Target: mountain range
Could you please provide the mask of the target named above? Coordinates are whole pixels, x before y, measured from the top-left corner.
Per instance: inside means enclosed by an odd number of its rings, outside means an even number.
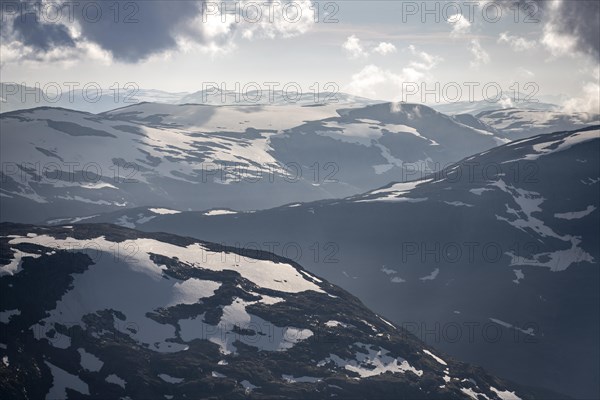
[[[238,104],[232,92],[165,93],[149,90],[143,102],[97,113],[40,105],[0,114],[0,223],[1,340],[0,391],[11,397],[191,397],[200,391],[227,398],[336,397],[516,399],[596,398],[600,392],[595,376],[600,374],[600,294],[598,270],[600,225],[600,117],[596,114],[562,112],[552,107],[447,110],[448,114],[421,104],[379,102],[341,94],[339,102],[316,102],[308,94],[291,104],[281,93],[266,104]]]
[[[222,106],[143,103],[98,114],[46,107],[2,113],[0,117],[3,168],[0,172],[3,185],[0,192],[0,220],[18,222],[39,222],[47,219],[83,216],[142,206],[187,210],[226,208],[248,211],[273,207],[291,202],[345,197],[366,191],[399,179],[408,181],[441,169],[472,154],[490,149],[524,134],[506,123],[506,114],[490,114],[481,119],[468,115],[447,116],[423,105],[388,103],[341,109],[338,105]],[[544,113],[516,111],[509,116],[537,132],[552,129]],[[575,129],[594,123],[597,119],[584,120],[572,115],[562,115],[565,124]]]
[[[499,375],[520,382],[553,389],[580,398],[593,398],[598,392],[598,384],[590,385],[592,377],[599,373],[600,348],[597,342],[600,333],[598,271],[600,223],[600,159],[600,130],[597,126],[574,131],[558,132],[515,141],[464,159],[442,171],[414,181],[393,183],[376,190],[342,199],[290,204],[268,210],[249,212],[218,210],[198,212],[163,211],[159,213],[143,208],[96,216],[85,221],[123,224],[146,231],[160,231],[200,237],[239,248],[269,250],[293,259],[309,270],[356,295],[368,306],[394,323],[410,330],[429,344],[455,357],[481,365]]]
[[[109,225],[79,225],[50,228],[6,223],[1,225],[0,295],[4,310],[0,313],[1,339],[0,392],[3,398],[197,398],[199,394],[209,394],[211,398],[380,398],[462,399],[467,397],[500,400],[536,398],[545,393],[520,388],[485,373],[482,369],[441,357],[411,334],[368,310],[359,300],[343,290],[303,270],[297,263],[265,252],[249,253],[194,239],[164,234],[149,234]]]

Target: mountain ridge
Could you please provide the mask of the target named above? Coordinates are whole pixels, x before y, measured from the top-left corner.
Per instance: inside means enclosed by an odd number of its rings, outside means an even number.
[[[480,368],[439,357],[408,332],[399,329],[365,308],[358,299],[341,289],[306,272],[294,261],[264,252],[243,255],[240,261],[211,262],[198,259],[198,253],[188,260],[184,249],[200,245],[216,255],[236,253],[237,249],[163,233],[144,233],[108,224],[94,224],[48,228],[22,224],[2,223],[0,281],[3,304],[1,341],[0,392],[15,398],[59,394],[98,398],[128,395],[147,398],[184,397],[200,393],[239,399],[249,395],[255,398],[329,398],[333,394],[347,398],[397,398],[399,394],[412,398],[463,398],[483,393],[490,399],[517,398],[503,381],[488,375]],[[286,275],[297,284],[285,287],[272,276],[260,284],[253,272],[261,268],[251,260],[262,260],[283,273],[290,265],[297,274]],[[102,259],[98,251],[104,241],[113,245],[137,243],[139,251]],[[164,289],[168,294],[188,283],[197,288],[165,306]],[[279,336],[278,329],[297,332],[280,343],[279,351],[259,335]],[[53,290],[35,291],[49,276],[54,276]],[[143,298],[145,314],[139,314],[134,297]],[[201,317],[208,330],[190,330]],[[211,329],[225,330],[235,337],[215,336]],[[19,257],[18,270],[8,270],[12,257]],[[522,398],[536,398],[535,391],[522,389]],[[154,294],[159,300],[149,301],[149,285],[155,286]],[[177,326],[173,340],[165,327]],[[111,293],[101,290],[106,282],[113,286]],[[18,368],[19,374],[7,375],[9,367]],[[127,273],[128,279],[120,284],[116,277]],[[166,253],[173,245],[181,255]],[[70,304],[75,298],[82,311]],[[23,293],[24,284],[31,288],[28,294]],[[278,289],[268,289],[265,285],[276,285]],[[247,262],[250,269],[240,268]],[[36,329],[26,330],[32,323]]]
[[[600,127],[590,127],[579,130],[546,134],[516,141],[464,159],[440,172],[417,181],[391,183],[361,195],[303,203],[297,202],[267,210],[208,215],[204,212],[187,212],[156,216],[148,221],[136,222],[150,215],[145,210],[95,217],[92,222],[126,220],[138,229],[183,234],[241,246],[274,246],[281,255],[289,244],[303,250],[294,258],[310,271],[354,293],[368,306],[397,324],[411,326],[420,338],[456,357],[479,364],[504,377],[564,392],[574,397],[594,397],[598,390],[585,375],[599,370],[597,336],[600,332],[597,264],[599,259],[600,193]],[[463,324],[474,324],[480,329],[497,327],[503,334],[499,342],[486,341],[481,330],[475,331],[477,340],[470,343]],[[462,340],[451,342],[439,330],[459,324]],[[562,374],[560,382],[548,378],[551,371]],[[445,299],[443,306],[434,302],[440,295]],[[427,334],[428,330],[437,332],[438,336]]]

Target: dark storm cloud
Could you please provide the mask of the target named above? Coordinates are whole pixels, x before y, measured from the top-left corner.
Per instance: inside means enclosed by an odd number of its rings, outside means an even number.
[[[79,39],[96,43],[104,49],[111,52],[114,58],[127,62],[136,62],[144,59],[151,55],[176,47],[175,32],[179,25],[199,15],[202,10],[202,1],[174,0],[141,1],[121,0],[115,1],[79,0],[67,3],[61,10],[60,18],[49,17],[50,13],[39,8],[40,0],[15,1],[2,0],[3,11],[12,10],[4,14],[13,16],[12,30],[2,27],[2,40],[7,41],[15,39],[42,52],[46,52],[56,47],[73,47]],[[74,20],[77,21],[81,30],[81,37],[73,38],[65,25]],[[194,38],[200,42],[202,38]],[[15,6],[18,11],[13,13]]]
[[[600,0],[578,0],[576,1],[564,1],[559,11],[560,17],[556,19],[558,31],[566,33],[573,34],[577,39],[579,50],[590,54],[598,58],[600,51]]]
[[[28,44],[38,50],[44,51],[48,51],[57,46],[66,46],[71,47],[75,45],[68,30],[64,25],[54,24],[45,24],[31,14],[23,18],[15,18],[13,21],[13,32],[20,41]]]
[[[571,35],[576,38],[576,42],[577,50],[598,58],[600,51],[600,0],[563,0],[555,11],[552,6],[555,1],[537,0],[519,0],[524,4],[535,2],[539,7],[542,23],[551,23],[556,33]],[[513,4],[513,1],[507,0],[507,3]]]
[[[177,0],[171,1],[137,1],[123,0],[116,2],[119,6],[119,12],[115,15],[115,1],[103,2],[84,0],[80,2],[82,11],[86,6],[88,12],[81,12],[75,14],[82,27],[82,34],[85,38],[98,44],[103,48],[110,51],[116,59],[129,62],[136,62],[149,56],[175,47],[174,31],[179,24],[198,15],[201,11],[202,3],[198,1]],[[101,10],[102,16],[96,21],[97,10]]]

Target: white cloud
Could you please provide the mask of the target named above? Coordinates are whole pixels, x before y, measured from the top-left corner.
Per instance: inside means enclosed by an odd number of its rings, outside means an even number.
[[[380,42],[377,47],[374,48],[373,51],[382,55],[386,55],[397,51],[397,49],[392,43],[386,42]]]
[[[315,25],[315,21],[313,7],[311,0],[302,0],[286,1],[270,0],[269,5],[273,10],[274,20],[270,23],[267,11],[264,14],[259,23],[246,22],[247,26],[255,26],[254,30],[262,36],[270,38],[275,38],[281,36],[285,38],[294,37],[306,33]],[[256,4],[256,0],[244,0],[245,3]],[[286,8],[290,3],[294,6]],[[293,12],[297,9],[297,13]]]
[[[568,112],[584,112],[596,114],[600,114],[600,86],[598,82],[588,82],[584,84],[581,95],[578,97],[569,99],[563,103],[563,109]]]
[[[314,25],[314,14],[310,0],[299,0],[293,1],[293,7],[285,7],[291,2],[271,0],[260,4],[261,15],[247,14],[253,7],[246,7],[247,4],[255,6],[259,4],[252,0],[242,0],[235,11],[229,11],[225,8],[220,7],[213,12],[197,16],[178,28],[175,34],[179,51],[188,52],[199,51],[213,56],[230,53],[237,49],[237,40],[238,36],[246,40],[288,38],[301,35],[309,31]]]
[[[219,8],[217,12],[204,15],[200,14],[183,26],[179,27],[177,34],[177,41],[179,49],[186,51],[197,50],[214,55],[228,53],[237,48],[235,37],[238,32],[242,38],[248,40],[263,39],[288,38],[304,34],[311,29],[314,24],[313,12],[310,0],[293,1],[294,7],[285,8],[289,2],[270,1],[266,3],[260,3],[264,8],[263,13],[254,21],[255,15],[244,15],[245,4],[259,4],[251,0],[243,0],[238,11],[241,15],[236,18],[235,13],[228,13],[226,9]],[[299,10],[295,14],[294,10]]]
[[[532,49],[536,46],[536,42],[532,40],[528,40],[522,37],[511,35],[507,32],[504,32],[499,35],[498,43],[507,43],[515,51],[520,52]]]
[[[471,24],[466,17],[461,14],[455,14],[448,17],[447,22],[452,26],[452,30],[450,34],[453,37],[461,37],[471,32]]]
[[[351,58],[364,58],[368,56],[368,53],[364,49],[361,43],[359,38],[354,35],[350,35],[345,41],[342,46],[344,50],[348,53]]]
[[[424,51],[419,51],[415,46],[410,45],[408,49],[415,58],[397,72],[393,72],[387,69],[383,69],[377,66],[372,64],[365,67],[360,71],[352,76],[351,83],[344,89],[352,94],[374,98],[397,99],[401,98],[403,83],[415,83],[419,84],[427,80],[431,80],[430,71],[442,60],[439,56],[432,55]]]
[[[550,21],[544,25],[541,42],[552,55],[556,57],[567,55],[572,56],[576,54],[577,40],[575,36],[559,32],[557,25]]]
[[[355,35],[350,35],[342,45],[342,47],[351,59],[363,59],[368,57],[372,53],[377,53],[384,56],[390,54],[397,52],[397,49],[395,45],[389,42],[381,42],[373,48],[374,44],[364,43]]]
[[[452,25],[452,29],[450,33],[450,37],[458,39],[468,39],[472,26],[468,19],[461,14],[455,14],[448,17],[446,21],[448,24]],[[490,62],[490,56],[482,47],[479,39],[475,38],[470,40],[468,48],[473,57],[470,63],[471,68],[477,68],[482,65]]]
[[[0,66],[4,66],[13,63],[18,63],[32,65],[54,63],[61,68],[69,68],[75,66],[79,60],[90,60],[107,66],[112,63],[112,55],[107,51],[96,44],[91,42],[78,41],[73,48],[68,46],[60,47],[55,47],[48,51],[43,53],[32,47],[28,46],[17,40],[7,42],[0,44],[0,52],[2,56],[0,60]]]
[[[435,67],[442,59],[440,57],[432,55],[423,51],[417,51],[416,47],[410,44],[409,48],[410,52],[417,57],[417,60],[411,61],[409,65],[414,69],[428,71]]]
[[[401,93],[403,83],[408,83],[417,82],[425,76],[424,73],[413,68],[408,67],[402,68],[399,73],[393,72],[387,69],[383,69],[373,64],[366,66],[360,71],[352,76],[352,79],[346,90],[353,94],[373,98],[398,98]]]
[[[5,27],[12,26],[14,20],[18,16],[6,15],[6,23],[1,29],[7,29],[2,32],[3,35],[0,41],[0,66],[8,65],[13,63],[34,66],[52,63],[61,68],[69,68],[75,66],[79,60],[90,60],[105,65],[110,65],[113,60],[111,53],[95,43],[85,40],[81,36],[81,29],[76,21],[69,21],[66,18],[53,24],[67,29],[73,40],[73,45],[54,46],[47,51],[41,51],[37,48],[26,43],[14,32]]]
[[[483,49],[478,39],[472,39],[470,43],[470,47],[469,49],[472,55],[473,55],[473,59],[469,65],[473,68],[478,68],[482,65],[490,63],[490,57],[488,53]]]
[[[575,2],[560,0],[555,0],[551,2],[544,2],[544,16],[546,21],[540,41],[553,57],[567,56],[571,57],[584,55],[591,56],[597,64],[599,48],[598,33],[598,1],[583,1]]]
[[[380,68],[374,65],[368,65],[360,71],[352,76],[352,80],[348,87],[351,92],[357,95],[369,97],[373,98],[377,97],[377,86],[395,78],[394,74],[389,71]]]

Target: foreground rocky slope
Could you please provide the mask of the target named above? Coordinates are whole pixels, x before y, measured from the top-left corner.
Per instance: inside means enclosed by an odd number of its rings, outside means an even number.
[[[361,302],[343,290],[304,271],[298,264],[265,252],[237,253],[235,249],[166,234],[148,234],[110,225],[92,224],[49,228],[2,223],[0,243],[0,327],[0,395],[4,398],[167,398],[330,398],[493,399],[536,398],[533,392],[513,388],[479,369],[441,356],[412,335],[366,309]]]

